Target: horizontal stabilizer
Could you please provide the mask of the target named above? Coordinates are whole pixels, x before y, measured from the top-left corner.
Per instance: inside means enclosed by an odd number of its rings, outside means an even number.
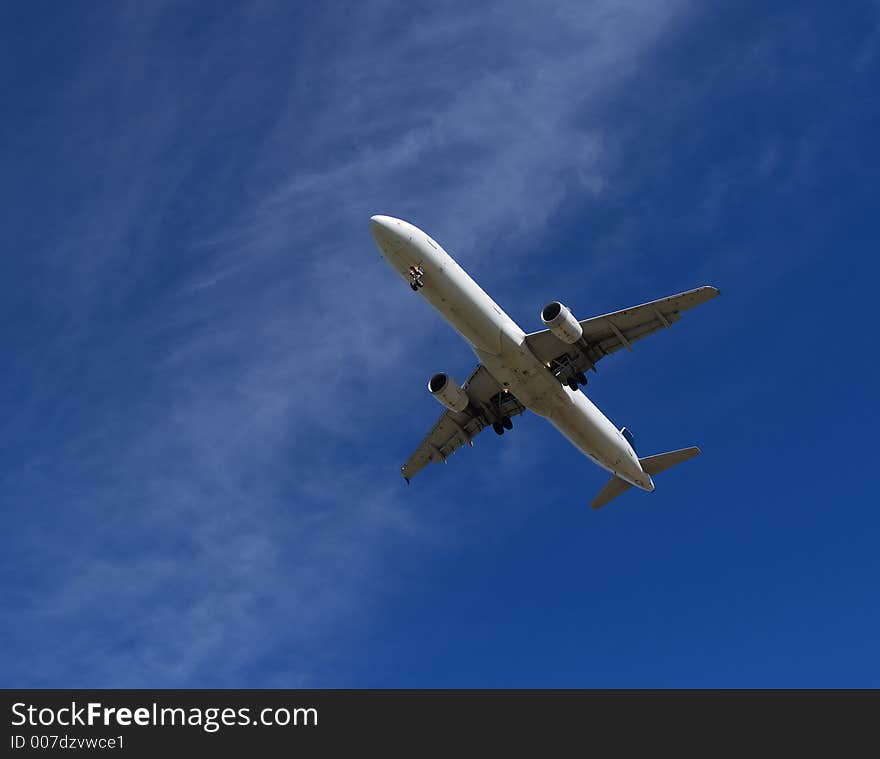
[[[653,476],[700,454],[700,449],[696,447],[692,447],[638,459],[643,471],[649,475]],[[593,501],[591,505],[593,509],[599,509],[632,487],[633,485],[614,475],[606,484]]]
[[[591,505],[592,509],[598,509],[605,505],[632,487],[631,484],[613,475],[593,501]]]
[[[639,459],[640,464],[644,472],[653,476],[700,454],[701,450],[697,447],[690,447],[666,453],[651,456]]]

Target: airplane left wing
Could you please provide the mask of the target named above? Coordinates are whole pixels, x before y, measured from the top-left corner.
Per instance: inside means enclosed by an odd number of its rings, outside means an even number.
[[[632,343],[668,327],[680,319],[682,313],[718,296],[718,290],[710,286],[704,286],[692,290],[619,311],[580,321],[584,336],[576,344],[570,345],[563,342],[547,329],[526,335],[526,342],[538,358],[549,365],[562,382],[576,373],[594,369],[596,363],[603,357],[624,348],[632,351]]]
[[[447,458],[459,448],[467,443],[472,445],[472,440],[481,430],[504,417],[510,417],[523,413],[526,409],[513,395],[505,391],[482,365],[478,365],[462,386],[470,402],[463,412],[454,412],[446,409],[426,437],[400,469],[407,482],[430,462],[445,463]]]

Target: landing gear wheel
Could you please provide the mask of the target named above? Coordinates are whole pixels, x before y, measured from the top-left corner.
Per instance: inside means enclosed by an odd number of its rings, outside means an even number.
[[[508,417],[505,416],[502,420],[502,424],[503,428],[507,430],[511,430],[513,426],[512,420]]]
[[[418,266],[410,266],[409,268],[410,286],[413,291],[416,291],[423,286],[422,278],[424,273],[420,263]]]
[[[579,388],[577,380],[571,377],[566,383],[573,392],[577,392]]]
[[[582,372],[578,372],[575,376],[576,381],[581,385],[586,386],[587,384],[587,376]]]
[[[492,426],[494,430],[497,435],[502,435],[504,432],[504,428],[501,423],[496,421],[497,422],[493,422]]]

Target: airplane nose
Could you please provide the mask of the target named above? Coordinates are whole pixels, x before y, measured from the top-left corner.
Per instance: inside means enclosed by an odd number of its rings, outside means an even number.
[[[381,247],[389,242],[399,235],[395,222],[396,220],[391,217],[382,215],[373,215],[370,220],[371,233],[375,241]]]
[[[382,215],[375,215],[370,218],[371,231],[375,234],[383,231],[387,233],[393,229],[396,220],[391,217]]]

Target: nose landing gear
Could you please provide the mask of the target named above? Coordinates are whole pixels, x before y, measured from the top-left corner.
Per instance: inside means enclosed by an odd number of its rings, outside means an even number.
[[[410,287],[415,292],[424,286],[423,277],[425,272],[422,270],[421,263],[417,266],[409,266]]]

